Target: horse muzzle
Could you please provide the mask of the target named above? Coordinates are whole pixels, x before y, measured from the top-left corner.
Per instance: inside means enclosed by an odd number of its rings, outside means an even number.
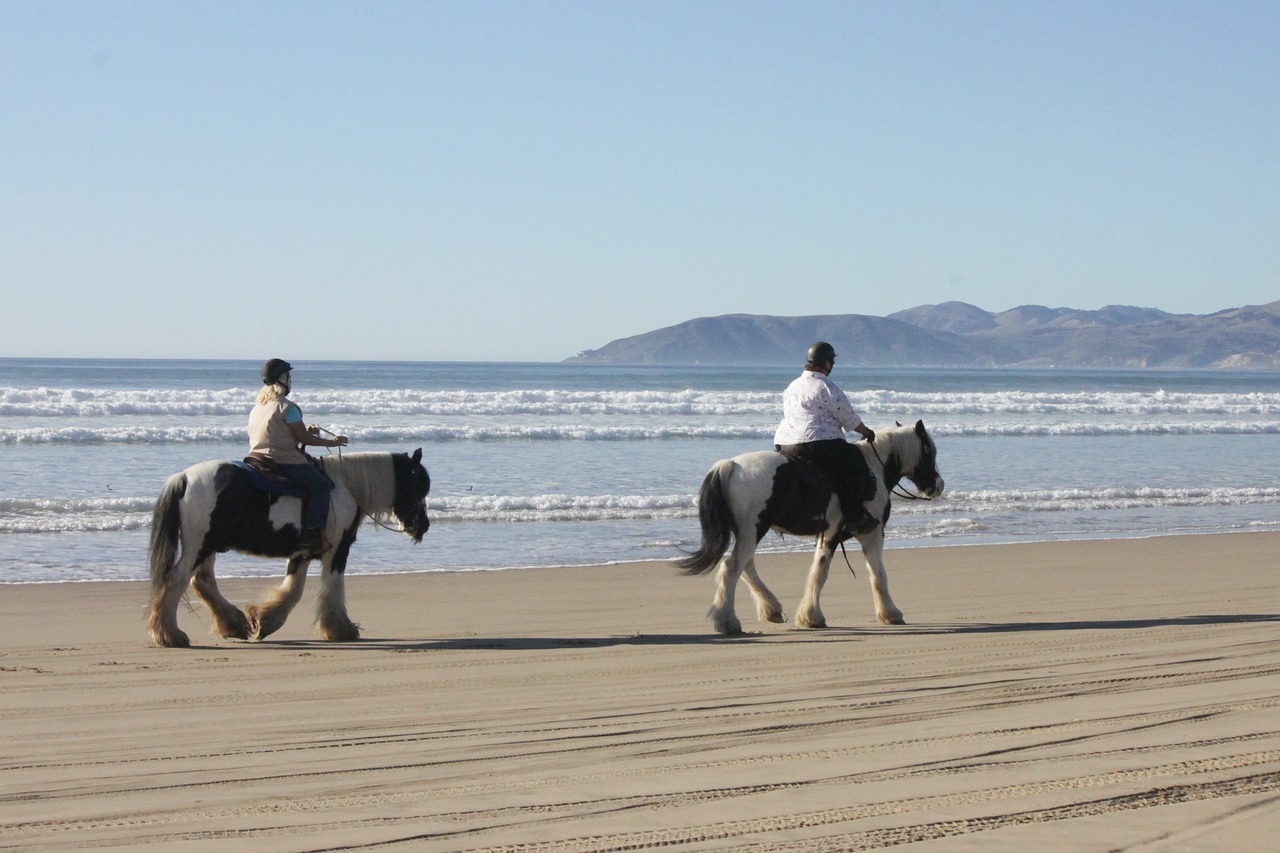
[[[931,499],[938,498],[942,496],[944,489],[944,481],[940,475],[930,487],[922,490],[922,494]]]
[[[920,497],[926,499],[930,500],[938,498],[943,494],[944,488],[944,480],[940,475],[929,479],[922,478],[918,480],[913,477],[908,477],[915,486]]]
[[[425,507],[419,507],[411,524],[403,524],[403,531],[411,537],[414,543],[420,543],[422,539],[428,531],[430,526],[430,521],[425,509]]]

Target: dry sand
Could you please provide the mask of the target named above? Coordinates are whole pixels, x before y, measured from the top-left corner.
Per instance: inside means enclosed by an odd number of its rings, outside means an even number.
[[[712,579],[683,577],[664,563],[486,573],[349,577],[348,601],[367,638],[351,645],[311,639],[315,576],[297,613],[279,634],[257,645],[211,639],[202,607],[179,614],[197,649],[149,648],[141,618],[146,589],[135,583],[0,586],[0,726],[0,849],[63,850],[163,845],[164,850],[737,850],[1006,850],[1245,851],[1278,849],[1280,834],[1280,534],[1242,535],[887,551],[891,586],[908,626],[875,626],[865,570],[834,569],[823,604],[832,628],[818,632],[756,622],[745,589],[738,602],[747,637],[715,638],[705,620]],[[791,612],[798,602],[806,556],[762,558],[761,573]],[[275,581],[223,581],[228,598],[243,603],[263,597]]]

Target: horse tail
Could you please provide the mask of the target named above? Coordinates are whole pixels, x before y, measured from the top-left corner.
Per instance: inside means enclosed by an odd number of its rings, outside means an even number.
[[[180,530],[180,504],[187,491],[188,482],[185,472],[171,476],[163,488],[154,508],[151,529],[149,559],[152,592],[161,592],[166,586],[176,561]]]
[[[704,479],[699,494],[699,518],[702,536],[700,546],[697,551],[676,562],[676,566],[684,570],[686,575],[705,574],[715,567],[729,546],[731,538],[734,534],[734,524],[726,493],[726,483],[735,466],[732,460],[723,460],[712,467]]]

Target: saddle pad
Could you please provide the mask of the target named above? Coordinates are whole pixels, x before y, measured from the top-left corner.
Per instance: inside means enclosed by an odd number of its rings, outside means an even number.
[[[280,495],[294,497],[303,497],[303,490],[292,482],[279,478],[269,476],[264,474],[256,468],[240,460],[235,460],[230,463],[248,473],[252,484],[257,489]]]

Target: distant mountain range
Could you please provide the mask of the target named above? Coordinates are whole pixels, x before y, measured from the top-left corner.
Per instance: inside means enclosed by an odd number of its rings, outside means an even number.
[[[1124,368],[1280,368],[1280,301],[1203,315],[1173,314],[1150,308],[1114,306],[1091,310],[1025,305],[996,314],[963,302],[953,301],[935,305],[923,305],[881,317],[855,314],[792,317],[739,314],[700,318],[606,344],[599,349],[585,351],[566,361],[626,364],[801,365],[806,348],[815,340],[831,341],[844,364],[875,366],[994,366]]]

